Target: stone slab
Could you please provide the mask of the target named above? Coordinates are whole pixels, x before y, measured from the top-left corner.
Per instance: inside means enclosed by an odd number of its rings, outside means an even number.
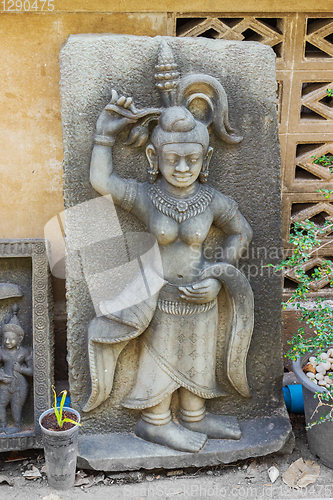
[[[248,421],[241,421],[240,425],[242,433],[242,437],[240,441],[210,439],[198,454],[180,452],[155,444],[147,442],[137,437],[132,433],[113,433],[108,435],[96,434],[91,436],[82,434],[79,440],[78,467],[97,470],[112,471],[163,468],[167,469],[193,466],[197,467],[231,463],[251,457],[262,456],[279,451],[287,442],[291,435],[291,426],[287,416],[274,416]]]
[[[207,401],[208,411],[234,416],[247,421],[278,414],[283,415],[285,430],[289,425],[288,417],[283,412],[284,405],[281,388],[283,370],[281,336],[281,309],[282,293],[281,276],[275,274],[266,264],[279,262],[282,254],[281,224],[280,158],[276,104],[275,55],[271,48],[258,43],[192,38],[167,38],[182,76],[194,73],[205,73],[218,79],[225,88],[228,98],[230,123],[245,139],[236,146],[222,143],[211,133],[210,143],[214,150],[210,166],[208,184],[237,200],[240,211],[252,226],[254,237],[247,255],[240,264],[241,269],[250,282],[255,296],[255,326],[248,357],[247,368],[252,398],[240,397],[222,375],[218,381],[229,396]],[[104,215],[94,221],[95,236],[82,229],[92,229],[86,218],[76,216],[84,205],[99,197],[89,182],[89,171],[95,126],[99,114],[109,102],[113,87],[121,95],[132,96],[138,108],[161,106],[154,80],[155,67],[161,37],[154,38],[104,34],[70,36],[60,53],[62,114],[64,157],[64,197],[68,230],[81,235],[81,261],[75,253],[67,255],[68,351],[70,387],[73,406],[80,411],[89,397],[90,385],[87,346],[87,327],[95,312],[87,280],[80,263],[91,248],[91,235],[100,243],[104,231],[108,234]],[[97,435],[103,434],[105,439],[115,439],[117,433],[131,433],[139,412],[123,408],[120,403],[134,384],[140,348],[137,338],[128,344],[120,356],[112,392],[107,401],[83,417],[84,424],[81,431],[92,443]],[[143,181],[147,179],[147,161],[144,148],[136,150],[124,146],[125,135],[120,134],[113,148],[114,169],[119,175]],[[123,265],[127,259],[120,234],[145,231],[144,227],[131,215],[117,208],[115,226],[110,255],[111,269]],[[223,375],[223,325],[226,319],[220,306],[221,331],[217,371]],[[97,270],[107,258],[104,248],[91,259]],[[218,233],[211,230],[206,244],[218,245]],[[275,451],[284,444],[284,439],[276,439]],[[226,299],[221,291],[220,300]],[[268,453],[262,446],[261,453]]]
[[[9,312],[15,303],[19,306],[17,317],[25,333],[21,346],[33,351],[33,377],[25,376],[29,386],[28,398],[23,407],[22,430],[14,434],[8,435],[4,433],[0,433],[0,452],[12,450],[21,450],[42,447],[42,438],[38,421],[40,414],[52,405],[51,396],[51,385],[53,381],[53,346],[52,301],[50,275],[46,250],[45,241],[40,239],[19,239],[15,240],[0,240],[0,283],[10,283],[18,286],[23,293],[22,297],[9,297],[0,299],[0,332]],[[7,420],[9,429],[13,426],[9,404],[7,408]]]

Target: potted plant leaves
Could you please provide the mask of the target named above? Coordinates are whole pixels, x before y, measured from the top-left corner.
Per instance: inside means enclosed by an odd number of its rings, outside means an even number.
[[[54,395],[55,402],[54,407],[42,413],[39,419],[39,423],[42,431],[46,466],[49,486],[60,490],[64,490],[73,486],[75,478],[78,440],[78,432],[80,424],[80,414],[75,410],[68,407],[64,407],[67,391],[61,391],[62,397],[58,408],[57,397],[54,388],[52,388]]]
[[[291,347],[286,356],[293,360],[293,371],[303,387],[304,408],[308,441],[311,452],[319,457],[323,463],[329,467],[333,468],[333,451],[331,444],[333,436],[333,302],[329,299],[329,295],[317,297],[314,301],[311,297],[311,292],[318,289],[318,285],[333,289],[333,266],[331,261],[322,257],[322,250],[330,241],[333,225],[332,221],[329,217],[322,226],[318,226],[313,221],[295,222],[289,241],[294,245],[292,255],[283,261],[276,269],[284,272],[286,276],[298,282],[297,288],[284,305],[285,310],[291,305],[297,309],[301,314],[299,319],[308,326],[308,333],[302,326],[289,342]],[[333,174],[333,154],[317,158],[315,162],[327,166]],[[333,192],[325,189],[319,190],[327,200]]]

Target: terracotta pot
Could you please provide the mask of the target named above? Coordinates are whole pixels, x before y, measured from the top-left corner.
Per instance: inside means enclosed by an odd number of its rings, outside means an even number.
[[[42,413],[39,419],[39,423],[42,431],[46,466],[49,486],[61,490],[66,490],[73,486],[75,478],[77,454],[78,442],[78,436],[79,426],[75,425],[70,429],[62,431],[55,431],[46,429],[41,423],[44,417],[49,414],[54,413],[54,409],[49,409]],[[78,412],[72,408],[64,407],[63,409],[73,414],[73,419],[77,418],[80,423],[80,416]]]
[[[318,399],[313,397],[316,392],[327,392],[327,389],[313,383],[306,375],[301,368],[307,363],[310,356],[315,355],[312,353],[305,355],[293,362],[293,370],[297,378],[303,387],[303,393],[305,420],[307,425],[319,420],[322,415],[326,414],[330,410],[328,406],[319,407],[317,412],[314,414],[315,411],[318,405]],[[315,425],[310,429],[307,429],[307,437],[310,450],[316,456],[328,467],[333,469],[333,449],[331,445],[333,441],[333,421],[328,421],[323,423]]]

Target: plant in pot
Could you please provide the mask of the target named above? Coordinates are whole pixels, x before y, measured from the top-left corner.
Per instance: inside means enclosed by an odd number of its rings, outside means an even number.
[[[308,332],[302,326],[289,342],[291,346],[286,356],[293,361],[293,371],[303,387],[304,406],[308,441],[311,452],[319,457],[323,463],[333,469],[333,451],[331,444],[333,437],[333,309],[333,302],[326,297],[317,297],[314,301],[310,294],[321,285],[333,289],[333,266],[331,261],[321,257],[325,246],[332,242],[331,236],[333,227],[332,220],[328,219],[320,228],[310,220],[295,223],[290,238],[293,248],[292,255],[281,262],[275,270],[281,270],[290,278],[298,282],[297,288],[288,300],[283,305],[285,309],[292,305],[300,312],[300,321],[307,324]],[[325,155],[318,158],[313,162],[326,166],[333,174],[333,155]],[[328,200],[333,191],[323,189],[318,191]],[[315,268],[310,271],[315,263]]]
[[[64,490],[73,486],[75,478],[78,440],[78,432],[80,424],[80,414],[75,410],[68,407],[64,407],[67,391],[61,391],[62,397],[58,408],[57,397],[54,388],[52,388],[54,395],[55,402],[54,407],[42,413],[39,419],[39,423],[42,431],[46,466],[49,486],[60,490]]]

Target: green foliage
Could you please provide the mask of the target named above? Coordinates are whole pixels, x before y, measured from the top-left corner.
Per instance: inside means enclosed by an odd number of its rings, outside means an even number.
[[[313,163],[323,165],[321,166],[329,167],[331,173],[333,173],[333,157],[332,153],[327,155],[323,155],[319,157],[313,156],[314,160]],[[333,190],[325,189],[320,189],[316,191],[323,194],[325,199],[329,199],[331,194],[333,194]],[[333,89],[327,89],[331,92],[330,96],[333,96]]]
[[[329,166],[332,173],[333,163],[333,155],[329,154],[330,155],[323,155],[317,158],[316,156],[312,156],[314,159],[313,163],[322,165],[323,166]]]
[[[57,402],[57,397],[56,392],[53,386],[52,385],[52,389],[54,396],[54,401],[55,399],[54,405],[55,417],[56,415],[58,425],[61,429],[63,426],[64,422],[69,422],[75,425],[81,426],[82,424],[68,418],[63,418],[63,409],[65,402],[66,397],[67,395],[67,391],[65,390],[60,393],[59,396],[62,394],[62,398],[58,409]]]
[[[305,337],[304,327],[299,328],[297,332],[289,343],[291,347],[286,356],[291,359],[295,360],[296,358],[314,350],[322,350],[330,347],[333,343],[333,309],[322,297],[318,297],[314,303],[309,308],[308,301],[308,295],[311,290],[311,284],[316,281],[327,280],[333,288],[333,269],[331,260],[323,260],[322,264],[314,269],[310,276],[305,271],[303,267],[309,260],[322,246],[320,238],[328,232],[332,227],[332,223],[328,221],[321,227],[318,228],[312,221],[307,220],[303,222],[296,222],[290,237],[290,242],[293,246],[293,252],[291,256],[281,262],[275,269],[294,274],[299,283],[297,288],[287,302],[283,303],[284,310],[290,305],[295,307],[301,314],[300,321],[306,323],[313,332],[313,336],[309,338]]]
[[[289,300],[283,303],[284,310],[291,304],[301,313],[299,320],[307,325],[309,329],[313,332],[312,336],[305,335],[304,327],[300,327],[289,343],[290,348],[286,355],[290,359],[294,360],[309,352],[316,351],[318,356],[325,350],[333,346],[333,309],[323,297],[319,297],[314,301],[309,302],[309,295],[312,283],[324,280],[333,288],[333,263],[329,260],[323,260],[321,265],[315,268],[311,274],[305,271],[306,263],[327,243],[322,243],[321,238],[332,231],[333,223],[327,220],[323,226],[319,227],[310,220],[302,222],[296,222],[291,233],[289,242],[293,245],[293,251],[291,256],[283,260],[280,265],[276,266],[276,271],[282,271],[296,278],[299,283]],[[318,420],[307,426],[310,428],[316,424],[333,419],[333,379],[331,387],[325,393],[315,393],[319,401],[315,414],[320,406],[328,406],[329,410]],[[333,155],[320,157],[315,162],[328,166],[333,165]],[[327,200],[331,197],[332,191],[325,189],[321,190]]]
[[[319,189],[321,190],[317,190],[317,192],[322,193],[325,199],[329,199],[331,194],[333,194],[333,190],[323,189]]]

